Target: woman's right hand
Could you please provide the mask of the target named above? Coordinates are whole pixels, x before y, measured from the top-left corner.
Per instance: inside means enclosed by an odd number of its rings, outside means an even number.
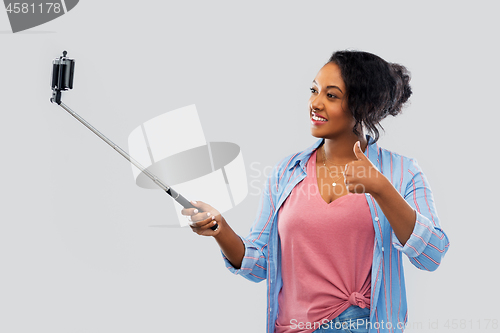
[[[181,214],[187,217],[193,232],[197,233],[198,235],[209,236],[215,236],[220,233],[221,229],[223,228],[222,217],[220,213],[215,209],[211,206],[201,201],[191,201],[190,203],[196,208],[184,208],[181,210]],[[218,226],[216,230],[209,229],[217,224]]]

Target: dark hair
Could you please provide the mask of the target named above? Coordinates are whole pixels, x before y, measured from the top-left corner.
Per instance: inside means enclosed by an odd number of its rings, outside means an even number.
[[[377,126],[384,130],[380,123],[387,115],[397,116],[400,113],[404,104],[408,100],[412,93],[411,87],[409,83],[411,78],[408,70],[402,65],[387,62],[381,58],[373,54],[360,51],[345,51],[336,51],[329,59],[328,63],[333,62],[339,66],[346,87],[347,99],[347,105],[349,109],[356,121],[353,131],[357,135],[361,134],[357,131],[358,124],[364,126],[373,134],[375,142],[379,139],[379,131]]]

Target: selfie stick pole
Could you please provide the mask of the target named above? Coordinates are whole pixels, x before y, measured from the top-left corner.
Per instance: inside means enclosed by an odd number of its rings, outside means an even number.
[[[59,105],[65,110],[108,144],[125,158],[139,169],[162,189],[185,208],[195,208],[189,201],[173,189],[165,184],[153,174],[127,153],[80,116],[61,101],[61,91],[72,89],[73,85],[74,60],[66,58],[67,51],[63,51],[63,56],[54,60],[53,65],[52,85],[53,95],[50,101]],[[217,224],[211,227],[212,230],[216,230],[218,226]]]

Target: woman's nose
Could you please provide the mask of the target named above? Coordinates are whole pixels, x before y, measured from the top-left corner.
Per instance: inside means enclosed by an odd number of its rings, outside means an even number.
[[[319,94],[315,96],[311,96],[310,102],[311,108],[311,109],[316,110],[321,109],[323,106],[322,98],[321,98]]]

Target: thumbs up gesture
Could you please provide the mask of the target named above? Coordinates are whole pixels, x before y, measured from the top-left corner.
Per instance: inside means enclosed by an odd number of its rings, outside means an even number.
[[[344,177],[347,190],[351,193],[366,193],[375,194],[380,187],[381,183],[385,178],[378,170],[363,152],[361,149],[359,140],[357,141],[353,148],[357,160],[347,163],[345,167],[345,177]]]

